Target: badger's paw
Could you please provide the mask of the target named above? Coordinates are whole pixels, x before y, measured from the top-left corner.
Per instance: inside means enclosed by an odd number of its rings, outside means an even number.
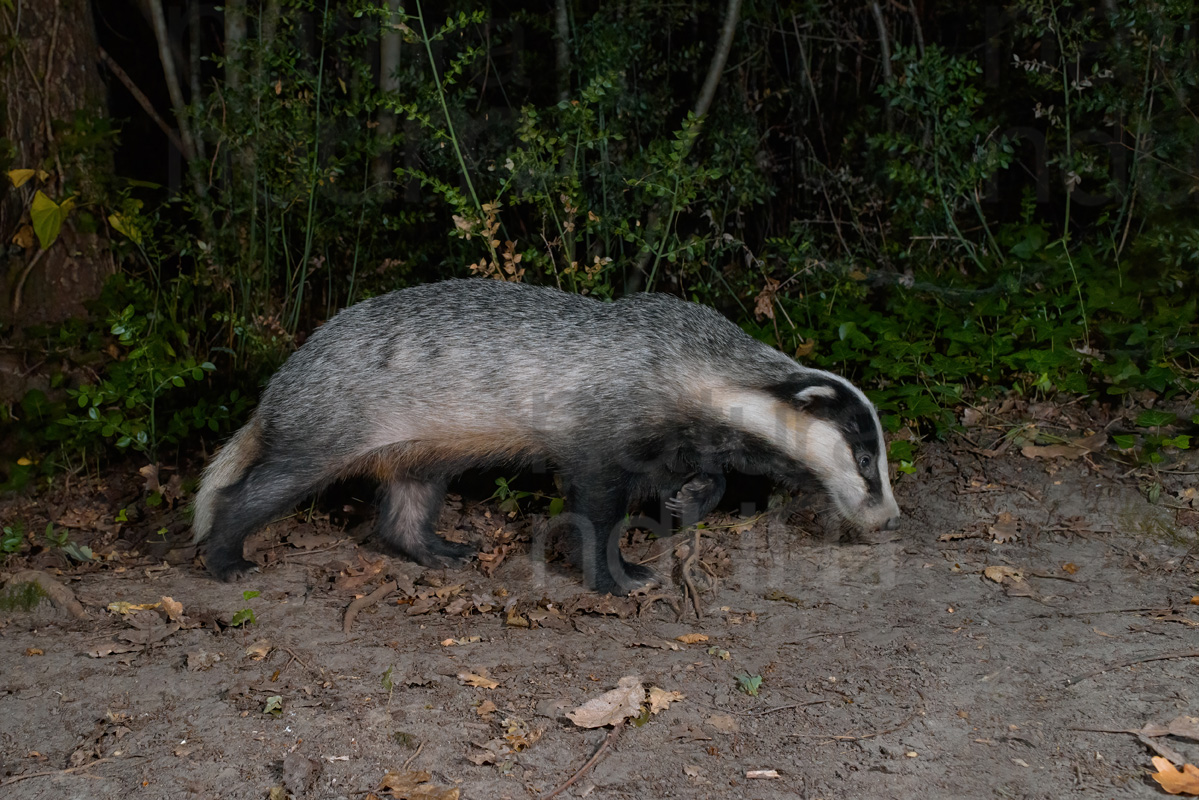
[[[207,569],[215,578],[226,583],[239,581],[251,573],[260,572],[259,567],[256,563],[240,557],[229,559],[216,558],[211,552],[205,561]]]
[[[424,567],[434,569],[451,569],[465,567],[477,552],[474,546],[452,542],[436,537],[432,539],[423,541],[419,547],[410,549],[404,552],[407,557]]]
[[[648,567],[642,565],[625,562],[623,566],[623,575],[613,575],[599,576],[591,582],[591,589],[599,594],[610,594],[623,596],[633,594],[656,587],[660,583],[657,573]]]

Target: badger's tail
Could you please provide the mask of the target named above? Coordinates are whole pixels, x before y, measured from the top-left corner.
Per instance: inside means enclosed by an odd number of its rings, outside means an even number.
[[[197,543],[209,537],[216,511],[219,490],[237,481],[259,454],[261,449],[261,424],[256,413],[221,449],[203,472],[201,484],[194,503],[193,528],[193,541]]]

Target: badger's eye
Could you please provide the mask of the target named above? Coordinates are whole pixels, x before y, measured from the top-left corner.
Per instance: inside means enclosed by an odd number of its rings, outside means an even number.
[[[858,463],[860,470],[865,471],[871,467],[872,459],[869,454],[864,454],[859,458]]]

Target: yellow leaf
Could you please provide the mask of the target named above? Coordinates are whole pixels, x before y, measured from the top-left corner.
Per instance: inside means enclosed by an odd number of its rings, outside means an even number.
[[[32,169],[14,169],[7,173],[14,187],[17,189],[38,173]]]
[[[1178,794],[1199,795],[1199,768],[1187,763],[1181,771],[1166,758],[1156,756],[1151,759],[1158,772],[1150,776],[1162,786],[1163,790],[1170,794]]]
[[[55,202],[39,190],[35,195],[31,204],[30,213],[34,229],[42,249],[47,249],[57,238],[68,213],[74,208],[74,197],[67,197],[61,204]]]
[[[12,239],[13,243],[25,249],[33,248],[34,242],[34,235],[33,228],[27,224],[22,224],[18,230],[14,235]]]
[[[108,220],[111,227],[128,238],[136,244],[141,244],[142,238],[141,232],[122,215],[115,212],[109,215]]]
[[[707,641],[709,637],[703,634],[695,633],[691,633],[678,636],[676,640],[686,644],[692,644]]]
[[[25,457],[22,457],[17,460],[17,464],[20,466],[30,466],[33,462],[29,459]]]

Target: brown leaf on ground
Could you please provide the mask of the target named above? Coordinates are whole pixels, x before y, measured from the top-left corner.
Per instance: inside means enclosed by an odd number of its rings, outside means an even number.
[[[183,622],[183,604],[168,596],[161,597],[161,606],[171,621]]]
[[[403,772],[387,772],[376,791],[380,793],[386,793],[396,800],[459,800],[459,788],[443,787],[429,783],[431,777],[429,773],[421,771],[407,771]]]
[[[494,713],[499,709],[492,700],[487,699],[476,708],[476,713],[481,717],[485,718]]]
[[[131,617],[128,622],[135,629],[118,634],[119,639],[138,645],[148,646],[163,640],[180,629],[179,623],[165,623],[158,614],[148,611],[141,611]]]
[[[644,639],[631,642],[629,647],[640,647],[665,650],[682,650],[681,646],[677,643],[672,641],[655,639]]]
[[[565,715],[578,726],[584,728],[595,728],[618,723],[628,718],[638,716],[641,712],[641,705],[645,698],[645,691],[637,676],[625,676],[620,679],[616,688],[588,701]]]
[[[1147,723],[1140,731],[1129,731],[1152,737],[1171,735],[1189,739],[1199,742],[1199,717],[1179,716],[1164,725],[1157,723]]]
[[[157,464],[149,464],[142,467],[138,470],[139,474],[144,478],[144,489],[147,494],[160,491],[159,474],[159,468]]]
[[[1000,565],[995,565],[985,568],[983,571],[984,576],[997,583],[1002,584],[1006,582],[1023,582],[1023,571],[1017,568]]]
[[[693,644],[708,641],[709,637],[706,635],[698,633],[691,633],[677,636],[676,640],[685,644]]]
[[[1169,794],[1177,795],[1184,794],[1192,796],[1199,796],[1199,768],[1191,764],[1185,764],[1181,771],[1168,760],[1159,756],[1153,756],[1152,761],[1158,772],[1150,775]]]
[[[1106,433],[1100,432],[1089,436],[1075,439],[1065,443],[1041,446],[1032,444],[1024,445],[1021,450],[1022,454],[1029,458],[1058,458],[1075,459],[1097,451],[1106,445],[1108,437]]]
[[[372,562],[358,554],[358,565],[347,567],[334,582],[334,587],[336,591],[344,593],[353,593],[357,592],[383,570],[386,565],[386,559],[382,558]]]
[[[457,678],[465,685],[479,688],[492,689],[500,687],[500,683],[489,678],[483,675],[476,674],[471,672],[464,671],[457,674]]]
[[[681,692],[677,691],[667,691],[655,686],[650,688],[648,693],[649,707],[651,714],[657,714],[669,708],[672,703],[681,701],[685,699],[685,695]]]
[[[579,594],[563,603],[563,610],[569,616],[577,612],[616,616],[622,619],[637,615],[637,603],[634,598],[622,597],[615,597],[611,595],[598,596],[593,594]]]
[[[1002,544],[1013,541],[1019,538],[1019,523],[1010,512],[1003,512],[999,514],[995,523],[989,527],[988,531],[994,542]]]
[[[512,549],[512,545],[508,544],[503,544],[495,547],[488,551],[480,551],[477,556],[479,565],[479,570],[487,577],[491,577],[495,571],[506,558]]]

